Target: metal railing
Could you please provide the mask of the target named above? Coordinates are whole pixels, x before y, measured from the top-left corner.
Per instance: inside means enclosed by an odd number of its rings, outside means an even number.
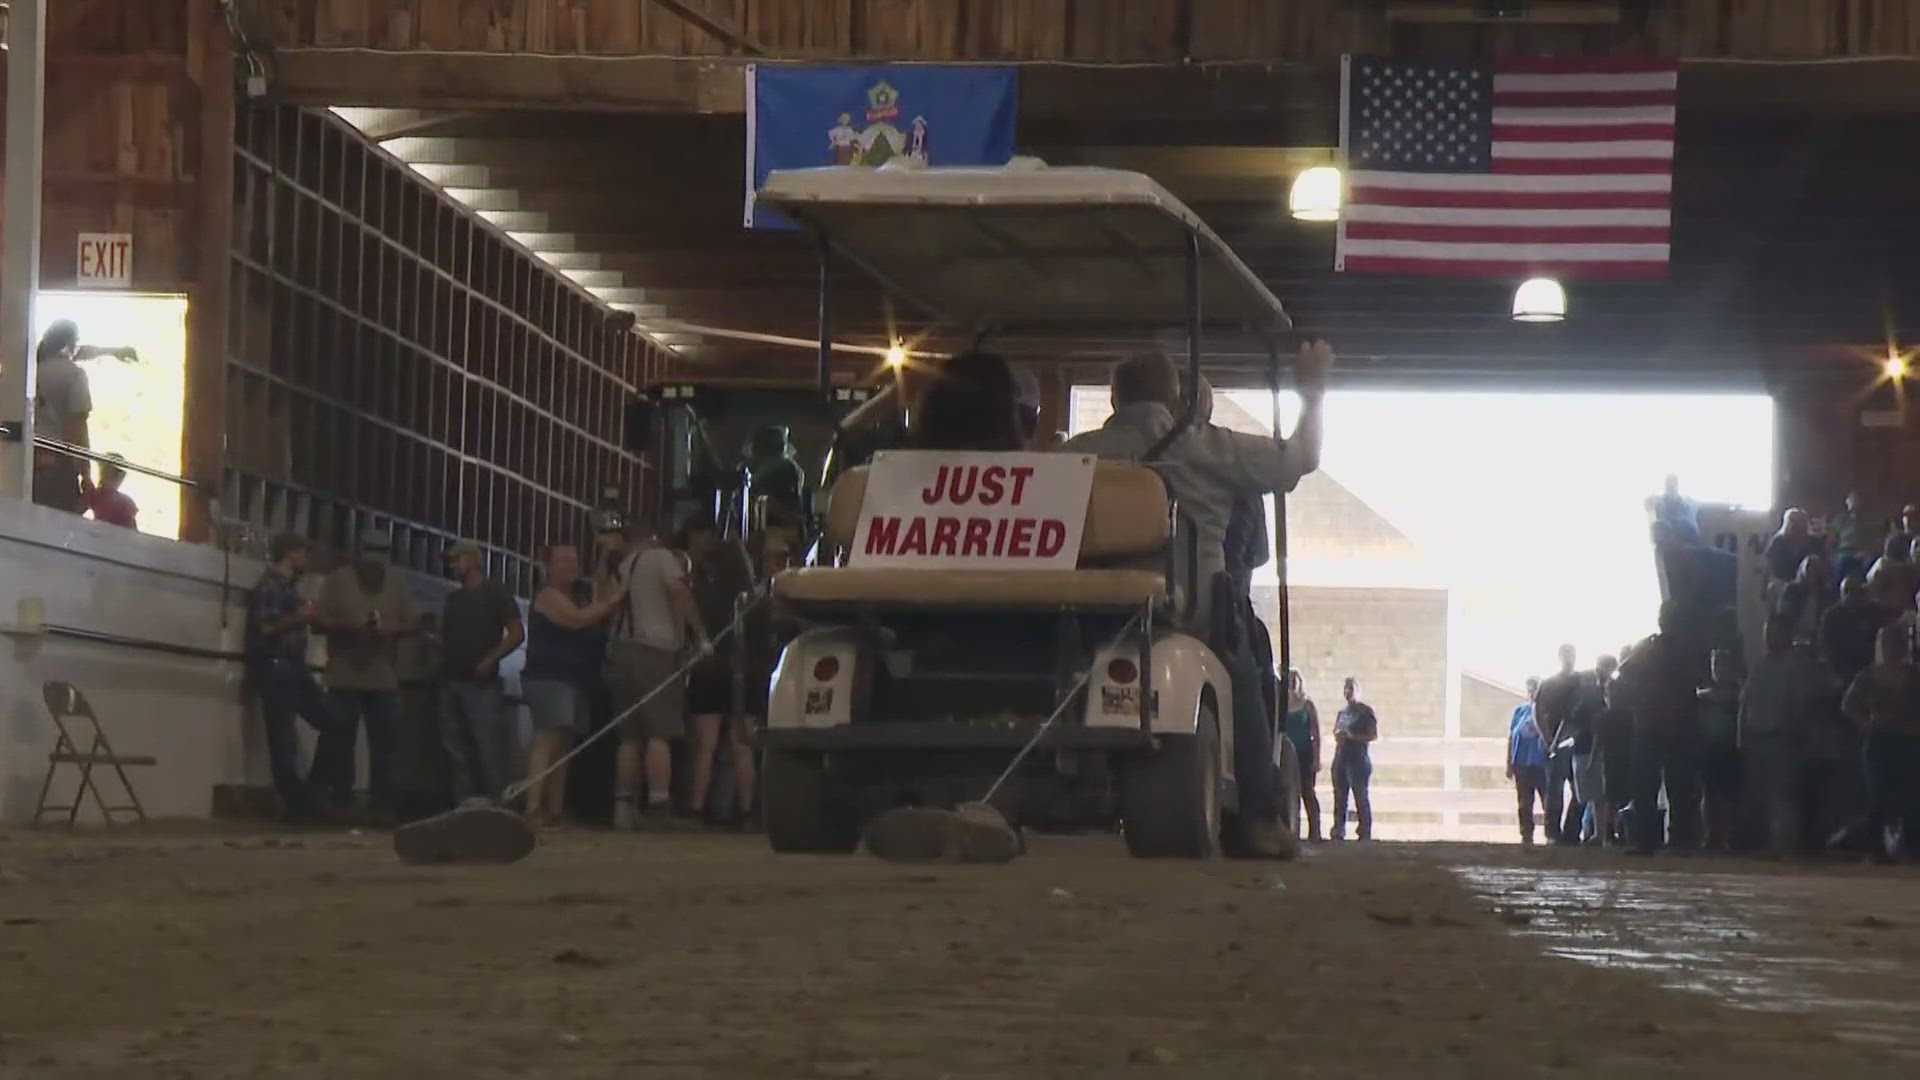
[[[103,453],[84,446],[63,441],[36,433],[34,440],[35,447],[98,463],[109,465],[126,471],[167,481],[190,491],[199,492],[202,486],[198,481],[128,460],[118,455]],[[0,441],[21,442],[21,423],[16,421],[0,421]]]

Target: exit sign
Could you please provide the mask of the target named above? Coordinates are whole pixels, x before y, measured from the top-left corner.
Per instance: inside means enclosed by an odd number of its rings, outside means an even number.
[[[125,233],[80,233],[78,239],[78,284],[89,287],[122,288],[131,286],[132,236]]]

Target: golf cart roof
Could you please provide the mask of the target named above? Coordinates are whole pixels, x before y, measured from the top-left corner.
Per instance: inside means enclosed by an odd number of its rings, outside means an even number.
[[[1199,217],[1150,177],[1136,172],[1090,167],[1053,168],[1019,159],[1005,168],[824,168],[773,172],[756,198],[824,234],[837,251],[865,268],[890,290],[957,328],[985,327],[1042,333],[1128,329],[1147,331],[1181,328],[1187,321],[1186,258],[1189,235],[1199,238],[1201,313],[1206,326],[1270,333],[1291,325],[1281,305],[1263,283]]]

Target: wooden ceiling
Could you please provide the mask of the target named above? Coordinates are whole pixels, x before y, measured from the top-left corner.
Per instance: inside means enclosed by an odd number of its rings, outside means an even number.
[[[1464,380],[1725,385],[1786,376],[1864,371],[1852,354],[1892,335],[1920,333],[1920,306],[1907,253],[1920,249],[1920,121],[1683,117],[1675,196],[1674,268],[1669,282],[1574,287],[1570,321],[1560,326],[1518,325],[1507,319],[1511,283],[1410,281],[1333,274],[1331,229],[1290,221],[1283,208],[1290,175],[1326,152],[1255,146],[1099,146],[1068,142],[1066,132],[1023,133],[1024,148],[1056,164],[1099,164],[1148,172],[1197,209],[1284,301],[1301,327],[1335,341],[1349,377],[1457,383]],[[743,229],[742,123],[737,117],[522,111],[350,113],[372,136],[508,229],[650,323],[660,320],[811,339],[816,327],[818,267],[811,245],[797,234]],[[839,340],[880,348],[896,333],[939,349],[957,344],[848,268],[836,278],[835,331]],[[708,336],[675,338],[695,376],[799,375],[813,363],[806,351]],[[1004,342],[1028,362],[1094,364],[1126,344],[1095,337],[1055,344]],[[1244,344],[1214,342],[1207,356],[1224,381],[1253,377],[1263,358]]]
[[[743,67],[759,59],[1020,62],[1022,148],[1058,164],[1088,162],[1147,171],[1193,205],[1271,286],[1304,328],[1335,340],[1351,378],[1721,385],[1865,370],[1861,356],[1920,323],[1908,258],[1920,224],[1920,0],[1697,0],[1537,2],[1523,20],[1485,21],[1467,3],[1330,0],[254,0],[241,0],[242,21],[271,60],[273,94],[299,104],[348,106],[363,129],[641,318],[811,339],[815,328],[815,257],[799,235],[743,230]],[[1567,324],[1520,327],[1506,318],[1511,284],[1410,281],[1333,274],[1331,230],[1289,221],[1282,206],[1290,176],[1336,141],[1338,58],[1346,53],[1438,56],[1643,53],[1684,56],[1671,281],[1574,288]],[[835,287],[836,337],[871,347],[928,330],[849,271]],[[804,352],[709,336],[676,339],[693,371],[718,376],[800,374],[812,361]],[[1005,343],[1031,362],[1094,363],[1118,343],[1086,339],[1064,344]],[[1242,347],[1209,349],[1223,383],[1246,377],[1261,361]]]

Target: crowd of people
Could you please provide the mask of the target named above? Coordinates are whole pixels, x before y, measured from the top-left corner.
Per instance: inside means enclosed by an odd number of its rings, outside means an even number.
[[[756,554],[720,539],[710,519],[683,525],[671,539],[643,531],[597,545],[592,576],[569,544],[548,549],[543,582],[524,621],[513,598],[485,578],[477,548],[459,543],[446,553],[458,587],[448,598],[437,635],[426,636],[403,574],[389,565],[386,536],[364,536],[357,560],[329,571],[312,601],[299,588],[310,550],[299,538],[282,538],[252,600],[247,635],[250,681],[262,701],[275,786],[290,815],[307,816],[343,805],[353,787],[358,729],[366,727],[372,809],[398,810],[394,778],[401,679],[395,656],[401,642],[425,640],[437,650],[438,735],[455,799],[498,796],[511,778],[501,661],[525,643],[521,695],[534,721],[527,808],[540,822],[557,822],[565,805],[565,771],[548,772],[584,730],[594,694],[605,693],[623,726],[615,767],[615,824],[675,826],[672,745],[684,741],[691,754],[688,807],[743,820],[754,796],[751,718],[762,715],[780,630],[766,604],[746,610],[746,626],[720,642],[747,590],[788,563],[793,539],[772,532]],[[1261,500],[1318,467],[1323,390],[1333,355],[1322,342],[1309,342],[1297,368],[1305,408],[1293,439],[1252,436],[1213,425],[1201,415],[1211,391],[1186,401],[1175,368],[1162,356],[1143,356],[1115,366],[1113,418],[1103,427],[1066,443],[1038,431],[1039,391],[1032,375],[987,352],[964,353],[934,371],[917,401],[908,445],[929,449],[998,451],[1057,448],[1152,464],[1180,504],[1197,573],[1182,588],[1182,618],[1214,644],[1235,682],[1234,739],[1248,854],[1285,858],[1298,842],[1283,826],[1271,720],[1284,694],[1274,677],[1270,635],[1252,610],[1251,573],[1268,555]],[[1371,837],[1367,750],[1378,724],[1352,682],[1335,730],[1336,838],[1343,833],[1348,795],[1357,803],[1359,836]],[[724,748],[734,781],[734,806],[709,808],[716,756]],[[328,640],[324,688],[304,659],[313,633]],[[312,766],[300,769],[298,721],[318,732]]]
[[[757,543],[758,566],[744,544],[723,541],[711,520],[693,520],[668,537],[637,527],[597,537],[592,574],[574,544],[554,543],[545,553],[541,586],[525,613],[510,592],[485,576],[482,551],[471,542],[454,543],[445,554],[453,585],[432,628],[418,610],[408,576],[390,563],[390,538],[378,530],[363,535],[354,559],[321,575],[317,590],[303,589],[312,546],[297,536],[275,541],[271,565],[251,595],[246,634],[248,683],[260,702],[274,787],[288,817],[307,821],[353,810],[360,730],[366,730],[367,807],[376,816],[404,812],[400,770],[405,644],[429,654],[439,759],[447,772],[446,801],[499,800],[513,781],[527,778],[526,809],[538,825],[567,825],[567,768],[556,767],[603,714],[621,719],[613,796],[615,826],[664,828],[745,823],[754,809],[753,722],[763,711],[779,631],[765,604],[747,604],[759,579],[786,566],[791,543],[776,533]],[[524,769],[519,768],[516,715],[501,665],[524,646],[518,696],[533,728]],[[714,764],[724,741],[733,783],[729,805],[713,805]],[[689,792],[675,800],[674,743],[687,744]],[[303,769],[296,724],[303,722],[317,734],[311,764]],[[324,635],[328,657],[320,679],[308,664],[309,641]]]
[[[1885,862],[1910,854],[1903,827],[1920,819],[1920,654],[1915,631],[1920,625],[1920,511],[1909,505],[1879,538],[1854,495],[1823,531],[1801,508],[1788,509],[1763,550],[1765,622],[1757,657],[1743,649],[1733,614],[1737,595],[1711,587],[1716,579],[1738,588],[1734,554],[1711,549],[1699,530],[1694,509],[1671,479],[1655,506],[1655,548],[1669,569],[1669,598],[1661,607],[1659,633],[1582,671],[1571,646],[1562,646],[1557,674],[1528,683],[1528,701],[1513,712],[1507,748],[1507,774],[1515,785],[1521,841],[1534,842],[1536,803],[1543,808],[1548,842],[1627,845],[1635,853],[1690,850],[1768,852],[1785,857],[1809,857],[1832,851],[1864,853]]]
[[[1373,817],[1370,790],[1372,773],[1371,746],[1379,737],[1379,719],[1373,707],[1363,700],[1359,679],[1349,676],[1342,682],[1343,705],[1335,717],[1331,778],[1334,802],[1331,833],[1326,835],[1336,842],[1345,840],[1350,798],[1353,806],[1357,840],[1366,841],[1373,839]],[[1296,670],[1289,672],[1283,736],[1291,745],[1298,772],[1297,788],[1301,814],[1300,823],[1309,842],[1322,842],[1321,809],[1316,789],[1322,766],[1323,738],[1317,705],[1306,692],[1303,675]]]

